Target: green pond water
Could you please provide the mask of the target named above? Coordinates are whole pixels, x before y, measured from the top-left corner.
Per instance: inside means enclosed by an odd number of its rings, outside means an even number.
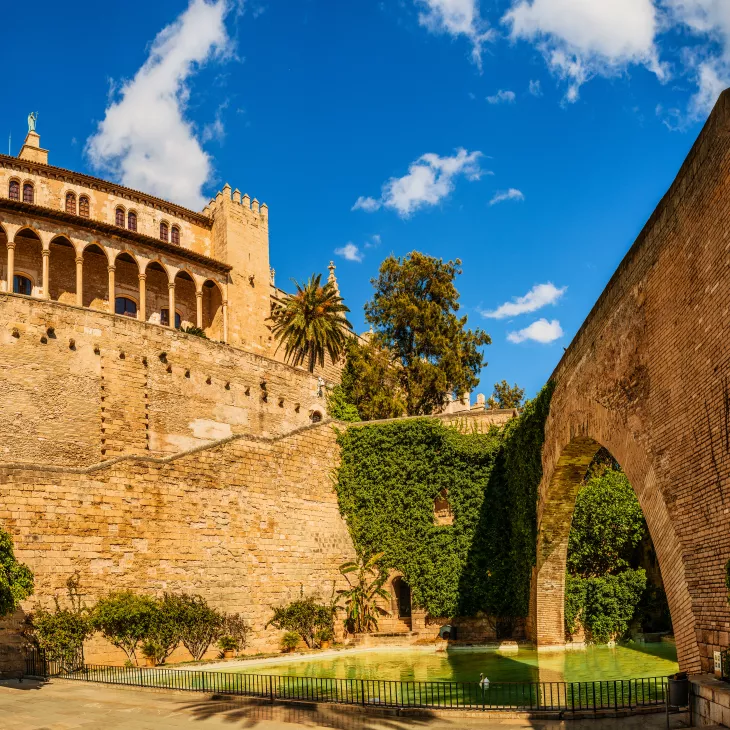
[[[336,656],[272,663],[253,662],[249,665],[225,670],[252,674],[325,678],[413,681],[438,681],[477,682],[481,672],[493,682],[575,682],[669,676],[678,670],[675,644],[663,642],[650,644],[609,647],[603,646],[564,652],[538,652],[533,649],[521,648],[516,652],[502,652],[494,650],[456,650],[440,652],[416,650],[384,650],[353,652],[343,652]]]

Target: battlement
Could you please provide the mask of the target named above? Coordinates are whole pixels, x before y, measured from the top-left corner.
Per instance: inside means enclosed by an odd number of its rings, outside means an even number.
[[[242,194],[238,188],[232,190],[230,184],[226,183],[222,189],[210,201],[203,210],[203,214],[211,218],[215,216],[215,211],[221,208],[222,204],[226,201],[249,211],[265,220],[268,220],[268,207],[266,203],[261,203],[255,198],[251,199],[248,193]]]

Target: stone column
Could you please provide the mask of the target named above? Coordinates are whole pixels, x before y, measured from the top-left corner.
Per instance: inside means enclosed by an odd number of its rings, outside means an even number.
[[[196,291],[196,302],[197,306],[196,313],[196,326],[202,330],[203,324],[203,294],[202,290],[198,290],[200,291]]]
[[[175,330],[175,283],[170,281],[168,285],[169,293],[168,318],[168,326]]]
[[[15,242],[7,241],[7,291],[11,294],[14,290],[14,258]]]
[[[83,306],[83,256],[77,256],[75,260],[76,266],[76,305],[80,307]]]
[[[139,283],[139,306],[137,314],[138,321],[146,321],[146,274],[141,273],[138,275]]]
[[[115,313],[115,266],[109,264],[108,269],[108,286],[109,308],[110,313]]]
[[[42,284],[43,288],[42,297],[44,299],[50,299],[49,284],[49,268],[50,250],[46,249],[42,249]]]
[[[227,300],[222,301],[223,321],[223,342],[227,344],[228,342],[228,319]]]

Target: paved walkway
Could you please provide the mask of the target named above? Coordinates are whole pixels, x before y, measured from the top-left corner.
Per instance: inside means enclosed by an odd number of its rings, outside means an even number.
[[[5,730],[175,730],[179,728],[209,730],[216,728],[270,730],[284,730],[332,728],[339,730],[459,730],[466,727],[484,730],[515,730],[526,728],[545,730],[657,730],[665,728],[664,714],[611,720],[560,722],[503,718],[474,721],[461,718],[403,718],[359,712],[354,708],[327,706],[312,707],[264,704],[249,700],[221,701],[199,694],[111,687],[68,681],[54,681],[45,685],[28,679],[21,683],[10,680],[0,682],[0,729]],[[672,728],[683,728],[682,716],[673,716]]]

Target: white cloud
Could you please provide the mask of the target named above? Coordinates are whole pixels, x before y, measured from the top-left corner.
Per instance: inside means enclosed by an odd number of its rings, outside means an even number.
[[[491,206],[506,201],[523,201],[525,198],[524,194],[519,190],[514,188],[507,189],[509,190],[497,192],[490,201],[489,205]]]
[[[542,52],[551,70],[569,84],[565,99],[570,102],[577,100],[580,86],[595,75],[611,76],[623,72],[629,64],[643,64],[663,80],[667,75],[666,68],[659,62],[655,39],[659,24],[658,12],[652,0],[513,0],[512,8],[503,16],[502,22],[509,26],[512,39],[522,39],[534,42]]]
[[[494,30],[490,29],[486,21],[481,17],[479,7],[479,0],[416,0],[417,5],[424,9],[419,14],[419,23],[433,33],[444,33],[455,37],[464,36],[472,43],[472,59],[481,71],[481,56],[483,44],[493,39],[495,35]]]
[[[359,209],[369,212],[374,212],[382,206],[397,211],[400,216],[405,218],[424,206],[436,205],[453,191],[455,185],[454,179],[461,174],[471,181],[478,180],[483,173],[479,165],[479,159],[483,154],[478,151],[470,152],[460,147],[452,157],[442,157],[433,153],[424,154],[409,166],[409,172],[401,178],[392,178],[383,185],[380,199],[360,196],[353,206],[353,210]]]
[[[231,47],[224,20],[229,8],[226,0],[191,0],[186,10],[171,24],[162,30],[153,41],[148,58],[132,80],[123,84],[119,93],[115,93],[96,132],[87,142],[87,153],[93,168],[108,173],[125,185],[200,210],[206,201],[201,189],[211,175],[211,162],[197,138],[193,125],[184,117],[190,92],[188,80],[200,66],[213,59],[219,59],[230,53]],[[213,122],[212,134],[222,133],[222,124]]]
[[[500,89],[495,95],[486,97],[486,99],[490,104],[509,103],[514,103],[516,96],[514,92],[510,90],[502,90]]]
[[[554,304],[560,299],[568,287],[557,288],[552,283],[548,283],[535,285],[526,295],[514,298],[513,301],[504,303],[494,310],[480,312],[485,318],[502,319],[536,311],[547,305]]]
[[[349,241],[344,247],[336,248],[334,251],[335,254],[344,258],[349,261],[362,262],[364,257],[357,245]]]
[[[381,206],[381,202],[371,197],[359,196],[351,210],[363,210],[366,212],[376,212]]]
[[[689,116],[693,119],[699,119],[707,116],[715,104],[721,92],[730,85],[730,68],[716,59],[706,61],[700,64],[697,69],[697,75],[698,91],[691,97],[689,105]]]
[[[542,96],[541,84],[540,80],[529,80],[529,93],[533,96],[538,97]]]
[[[563,336],[563,331],[558,320],[549,321],[545,318],[541,318],[522,330],[511,332],[507,335],[508,341],[518,344],[530,340],[544,344],[552,342]]]
[[[373,234],[368,241],[364,244],[365,249],[372,248],[377,248],[382,242],[380,234]]]

